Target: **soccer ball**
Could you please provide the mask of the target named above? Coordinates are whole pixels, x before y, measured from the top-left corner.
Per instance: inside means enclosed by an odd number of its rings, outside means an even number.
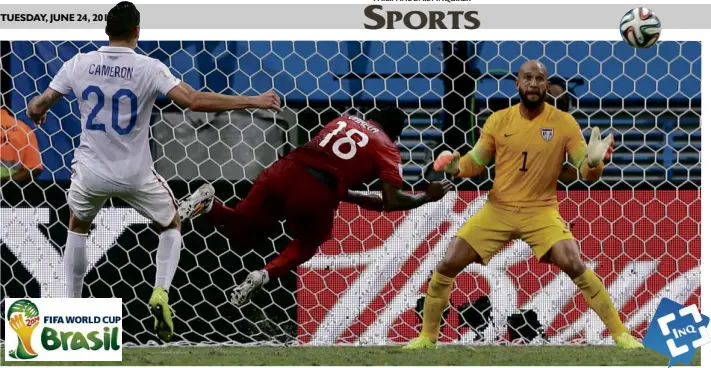
[[[658,17],[649,9],[642,7],[638,7],[628,11],[622,18],[620,22],[620,31],[623,39],[631,46],[637,48],[647,48],[653,46],[659,39],[661,31],[661,23]]]

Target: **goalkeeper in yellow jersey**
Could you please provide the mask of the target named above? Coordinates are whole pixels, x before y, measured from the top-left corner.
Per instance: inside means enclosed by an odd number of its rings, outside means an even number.
[[[429,283],[424,306],[423,326],[419,337],[405,347],[409,349],[431,348],[436,345],[439,335],[441,315],[448,305],[452,285],[457,275],[472,262],[485,264],[510,240],[519,238],[530,245],[538,261],[555,264],[572,279],[582,292],[587,303],[604,322],[617,345],[624,349],[643,348],[642,344],[624,327],[609,295],[601,281],[582,261],[578,244],[559,212],[556,191],[556,183],[567,154],[584,179],[595,182],[601,175],[604,161],[612,152],[613,136],[601,139],[599,129],[594,127],[588,145],[584,140],[580,127],[572,115],[544,102],[549,82],[545,66],[537,61],[528,61],[521,66],[516,83],[521,102],[511,107],[491,114],[484,126],[481,138],[472,150],[461,158],[459,153],[442,152],[435,162],[435,169],[462,178],[476,176],[483,171],[491,159],[495,158],[496,172],[493,187],[484,206],[460,228],[451,242],[444,258],[438,265]]]

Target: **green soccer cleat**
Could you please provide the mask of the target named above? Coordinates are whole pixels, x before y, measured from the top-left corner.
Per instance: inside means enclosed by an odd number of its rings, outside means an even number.
[[[628,333],[623,333],[613,338],[617,345],[619,347],[623,349],[640,349],[644,348],[644,345],[631,335]]]
[[[429,338],[423,336],[419,336],[403,348],[406,350],[431,349],[436,349],[436,342],[432,342]]]
[[[155,332],[161,340],[167,343],[171,340],[174,330],[170,307],[168,303],[168,294],[166,290],[161,287],[156,287],[149,301],[149,304],[151,311],[155,318],[154,327]]]

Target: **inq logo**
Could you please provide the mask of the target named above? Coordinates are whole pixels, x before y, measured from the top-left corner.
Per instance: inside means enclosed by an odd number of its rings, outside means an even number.
[[[660,303],[647,331],[643,343],[648,348],[670,357],[669,366],[680,363],[690,364],[694,356],[696,349],[711,341],[707,328],[710,319],[700,313],[696,305],[685,306],[664,297]]]
[[[684,336],[688,334],[693,334],[697,332],[695,327],[693,325],[689,325],[684,329],[677,329],[673,328],[672,331],[676,339],[678,339],[682,336]],[[705,327],[701,326],[699,330],[705,330]],[[682,353],[688,351],[687,347]],[[673,344],[673,340],[668,340],[671,341]],[[686,346],[683,347],[686,348]]]
[[[413,11],[405,12],[390,10],[382,12],[384,6],[378,5],[372,5],[366,7],[364,11],[365,16],[370,20],[375,21],[375,24],[370,24],[364,23],[365,29],[393,29],[401,22],[407,28],[416,30],[425,28],[430,29],[476,29],[480,27],[481,23],[477,17],[479,12],[475,11]]]

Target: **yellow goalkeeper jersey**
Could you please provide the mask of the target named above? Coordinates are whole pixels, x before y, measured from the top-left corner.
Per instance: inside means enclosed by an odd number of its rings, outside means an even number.
[[[533,120],[529,120],[521,115],[518,104],[496,112],[489,117],[484,125],[481,138],[470,153],[478,166],[484,167],[493,156],[495,160],[495,175],[493,187],[489,194],[489,199],[495,203],[520,207],[534,207],[557,206],[556,183],[567,153],[576,167],[582,171],[583,176],[590,180],[597,179],[602,168],[602,163],[596,168],[587,167],[587,145],[579,125],[572,115],[545,103],[544,111]]]

